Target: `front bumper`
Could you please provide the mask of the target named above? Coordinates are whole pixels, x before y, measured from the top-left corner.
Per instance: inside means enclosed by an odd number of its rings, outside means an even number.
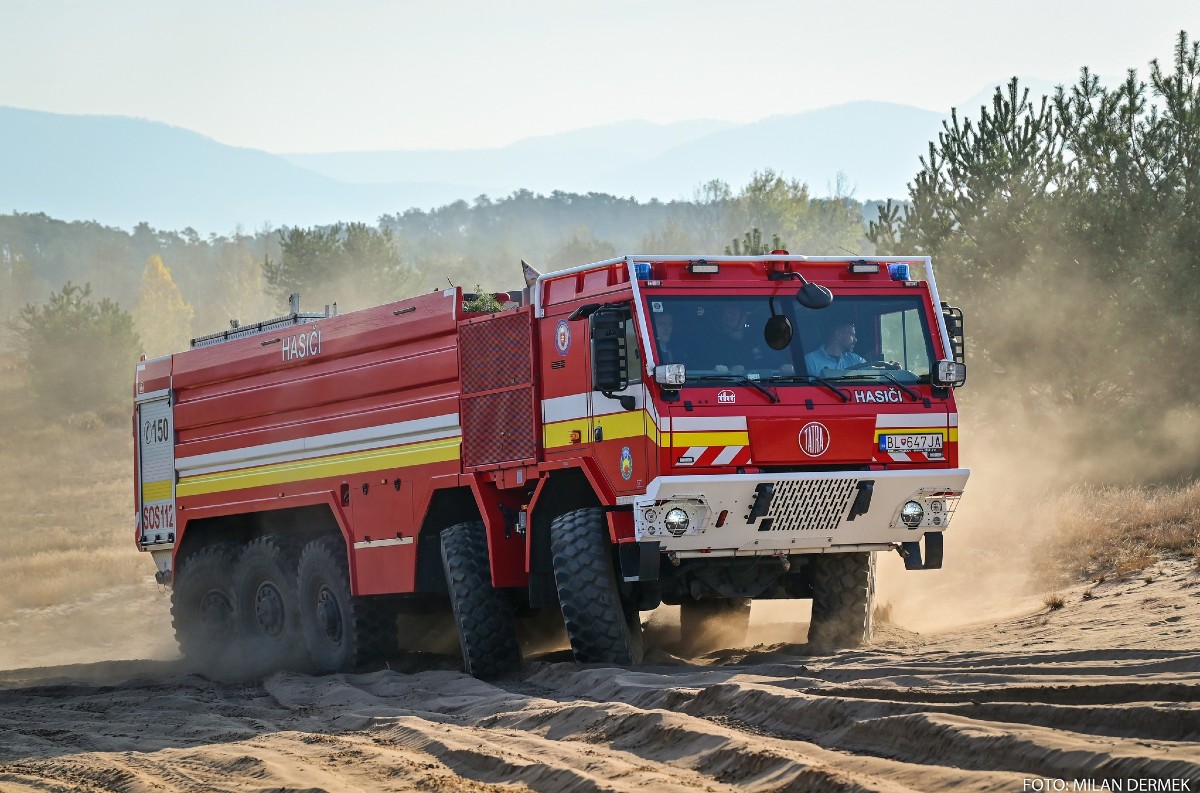
[[[671,476],[655,478],[644,495],[633,499],[636,539],[640,542],[657,542],[662,551],[682,557],[705,555],[723,556],[865,550],[920,540],[925,533],[943,532],[949,525],[969,475],[969,469],[908,470],[815,473]],[[918,525],[909,526],[900,518],[901,507],[910,500],[924,505],[924,517]],[[673,509],[683,509],[690,517],[686,530],[668,528],[664,517]]]

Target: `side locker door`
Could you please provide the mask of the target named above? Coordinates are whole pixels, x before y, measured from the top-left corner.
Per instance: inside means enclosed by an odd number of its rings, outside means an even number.
[[[543,455],[546,461],[582,457],[591,441],[593,428],[589,409],[590,357],[587,321],[569,322],[570,310],[561,309],[555,314],[547,313],[546,317],[538,321],[539,348],[541,352],[541,406]]]
[[[165,550],[173,546],[176,539],[174,425],[171,396],[167,395],[139,402],[137,406],[137,431],[138,457],[137,520],[139,545],[152,551]]]

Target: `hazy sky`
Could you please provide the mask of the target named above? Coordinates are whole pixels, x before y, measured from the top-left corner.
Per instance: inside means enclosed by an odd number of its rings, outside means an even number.
[[[1074,80],[1081,65],[1118,78],[1131,65],[1144,74],[1150,58],[1168,61],[1179,29],[1200,37],[1200,0],[1170,0],[1123,0],[1008,0],[1004,2],[937,0],[880,3],[789,0],[578,0],[467,0],[447,2],[271,0],[141,1],[0,0],[0,104],[56,112],[138,116],[186,127],[226,143],[278,152],[497,146],[525,137],[636,118],[659,122],[706,118],[746,121],[860,99],[887,100],[941,111],[1014,74],[1057,82]]]

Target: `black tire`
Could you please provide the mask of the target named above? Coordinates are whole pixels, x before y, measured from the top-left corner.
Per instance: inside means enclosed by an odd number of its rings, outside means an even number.
[[[441,531],[441,557],[462,653],[464,670],[477,678],[492,678],[519,669],[522,661],[511,607],[505,597],[493,588],[485,527],[480,521],[457,524]]]
[[[812,617],[809,630],[809,642],[823,647],[840,648],[858,647],[871,639],[873,634],[873,602],[875,587],[875,554],[871,552],[854,553],[832,553],[815,556],[810,561],[810,580],[813,591]]]
[[[613,556],[603,512],[597,508],[586,508],[567,513],[553,520],[550,531],[552,567],[566,629],[575,659],[581,663],[632,665],[642,663],[644,646],[639,614],[635,605],[623,601],[616,580]]]
[[[213,674],[230,664],[235,663],[240,639],[237,622],[237,601],[232,585],[232,576],[241,546],[231,543],[218,543],[204,548],[180,561],[173,583],[171,609],[173,628],[182,655],[199,671]]]
[[[729,599],[684,600],[680,605],[681,648],[690,653],[697,653],[741,647],[746,641],[752,601],[748,598]]]
[[[345,544],[340,536],[330,536],[311,541],[301,553],[298,568],[298,586],[301,633],[315,669],[321,673],[350,671],[396,649],[396,611],[386,601],[352,596]]]
[[[245,644],[244,649],[248,672],[255,675],[266,674],[283,669],[307,669],[307,656],[300,628],[297,582],[297,551],[286,539],[268,535],[255,540],[245,547],[234,569],[233,590],[237,606],[238,628]]]

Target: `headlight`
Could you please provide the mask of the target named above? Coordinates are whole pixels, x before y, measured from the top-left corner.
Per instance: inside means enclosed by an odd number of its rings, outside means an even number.
[[[678,537],[683,535],[686,531],[690,523],[690,518],[685,510],[678,508],[673,508],[667,512],[664,518],[664,523],[666,528],[673,536]]]
[[[920,526],[924,517],[924,509],[921,504],[915,501],[908,501],[903,507],[900,514],[901,518],[905,525],[911,528],[916,528]]]

